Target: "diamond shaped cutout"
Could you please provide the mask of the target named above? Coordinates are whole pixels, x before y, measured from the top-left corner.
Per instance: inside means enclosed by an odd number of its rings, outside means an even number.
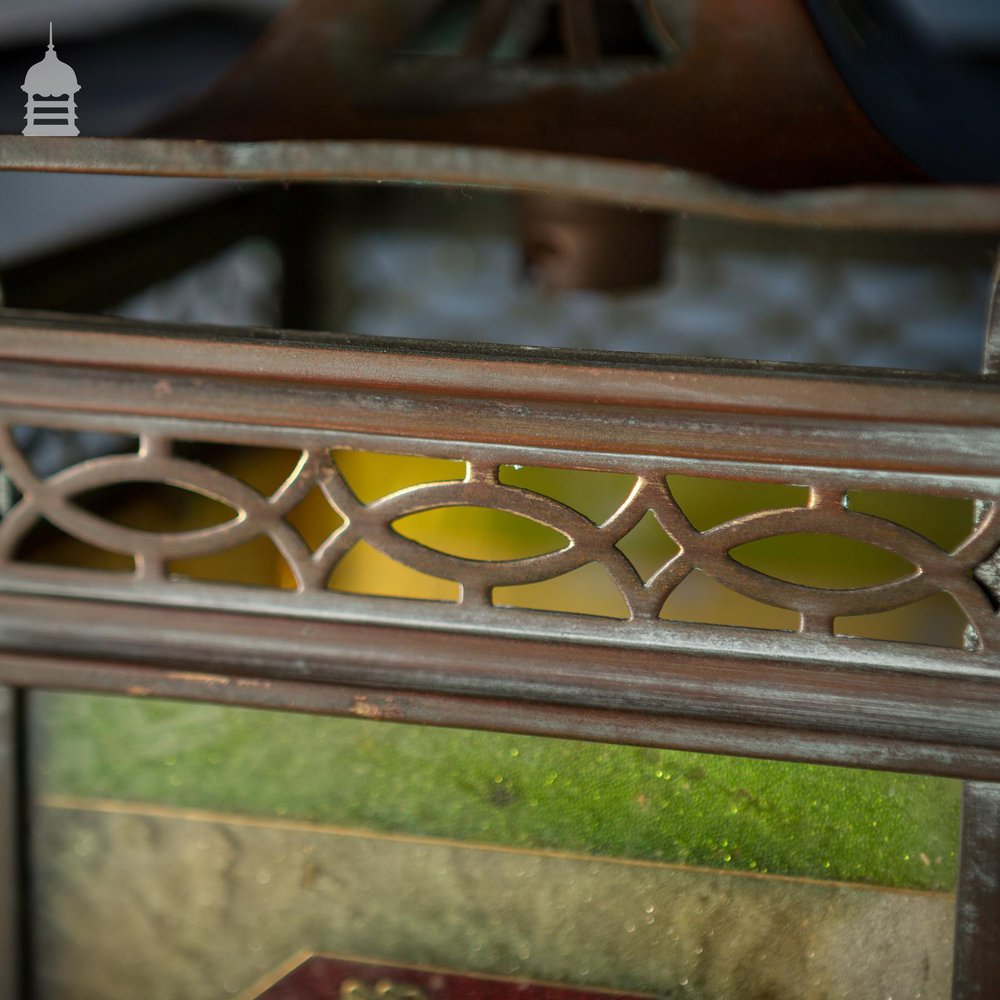
[[[647,510],[641,520],[624,536],[616,543],[616,547],[626,556],[644,583],[648,582],[656,573],[662,567],[681,551],[680,547],[665,530],[652,510]]]
[[[985,591],[995,609],[1000,607],[1000,548],[975,569],[972,574],[974,578]]]
[[[312,551],[317,551],[330,535],[345,523],[345,519],[329,502],[320,487],[316,484],[305,496],[285,517],[286,521],[293,526]]]

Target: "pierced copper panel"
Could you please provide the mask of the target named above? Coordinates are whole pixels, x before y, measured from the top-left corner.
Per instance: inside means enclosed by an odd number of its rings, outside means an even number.
[[[968,621],[965,648],[984,655],[994,652],[998,619],[988,592],[975,576],[986,579],[1000,540],[1000,509],[986,489],[968,498],[979,503],[979,520],[950,552],[916,531],[889,519],[849,509],[848,490],[888,490],[896,484],[893,475],[782,468],[780,475],[808,488],[805,505],[757,510],[698,531],[679,506],[667,477],[703,470],[695,460],[607,456],[581,449],[569,456],[473,442],[411,442],[410,453],[462,461],[466,473],[461,480],[419,483],[363,503],[347,484],[334,456],[336,449],[377,449],[381,439],[370,435],[296,431],[282,435],[284,448],[301,448],[295,467],[277,490],[259,492],[241,478],[205,462],[175,454],[172,440],[146,418],[134,416],[108,422],[106,429],[138,436],[138,452],[89,459],[48,477],[36,476],[6,427],[0,430],[0,461],[22,496],[0,524],[0,561],[5,589],[224,608],[240,601],[231,584],[191,582],[169,572],[176,561],[217,554],[256,539],[269,538],[292,580],[277,609],[292,615],[352,617],[353,596],[329,589],[332,573],[360,541],[402,565],[434,578],[457,583],[457,609],[429,599],[418,613],[424,627],[506,631],[519,625],[542,637],[558,634],[555,620],[509,604],[504,588],[540,583],[595,565],[603,569],[621,597],[621,613],[609,610],[588,626],[591,635],[621,636],[621,625],[604,617],[647,623],[642,636],[657,645],[677,644],[668,598],[696,570],[742,597],[798,615],[798,630],[809,635],[836,635],[835,618],[892,611],[940,594],[950,594]],[[829,536],[864,544],[896,556],[903,572],[893,579],[860,586],[812,586],[759,571],[732,553],[752,543],[783,536]],[[509,514],[552,530],[558,547],[519,558],[468,558],[407,536],[400,522],[421,512],[472,509]],[[232,515],[220,522],[187,530],[145,530],[116,522],[75,502],[91,490],[132,483],[138,492],[160,483],[212,500]],[[514,456],[548,470],[590,470],[617,475],[633,484],[611,515],[596,522],[570,505],[536,490],[501,481]],[[129,573],[38,566],[24,560],[25,540],[41,519],[94,549],[129,557],[135,569]],[[313,491],[318,491],[335,527],[314,549],[288,519]],[[666,558],[651,571],[625,543],[651,514],[670,548]],[[274,435],[246,427],[197,429],[214,443],[266,448]],[[746,483],[775,477],[773,469],[746,463],[729,473]],[[395,622],[397,607],[368,604],[362,613]],[[585,599],[563,605],[562,613],[596,614]],[[699,627],[726,631],[710,614]],[[280,576],[261,576],[275,590],[281,586]],[[775,653],[781,648],[781,632],[768,639]],[[269,599],[256,597],[262,611]]]
[[[328,712],[990,778],[1000,773],[995,552],[1000,541],[1000,399],[989,376],[946,376],[409,342],[266,331],[229,332],[6,312],[0,327],[0,425],[109,431],[140,443],[135,450],[82,462],[47,477],[33,472],[6,432],[0,459],[23,495],[0,525],[0,678],[10,683],[149,693]],[[768,567],[746,553],[781,537],[868,548],[896,568],[859,581],[829,582]],[[533,543],[477,553],[421,533],[425,511],[447,518],[465,513],[530,525]],[[159,490],[213,504],[211,517],[167,524],[126,517],[94,501],[94,492],[129,487],[139,498]],[[362,452],[436,460],[434,476],[398,477],[386,489],[359,492],[343,461]],[[956,623],[952,641],[924,646],[871,622],[927,602],[947,602]],[[771,608],[768,622],[691,612],[677,596],[699,576],[746,606]],[[690,480],[724,481],[726,492],[763,489],[766,499],[701,518],[682,494]],[[964,514],[936,532],[883,506],[894,493],[960,506]],[[364,546],[428,591],[376,587],[343,568]],[[606,476],[621,491],[615,502],[533,484],[530,470],[558,480]],[[33,531],[43,523],[79,549],[78,561],[32,561]],[[285,569],[265,580],[205,568],[238,549],[242,560],[269,559]],[[219,453],[256,454],[262,449],[288,463],[253,477],[218,460]],[[551,579],[581,576],[590,606],[536,594]],[[591,601],[599,577],[614,600]],[[103,571],[88,560],[95,551],[108,556]]]

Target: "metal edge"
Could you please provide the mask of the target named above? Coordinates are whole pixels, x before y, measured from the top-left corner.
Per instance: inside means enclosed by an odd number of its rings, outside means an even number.
[[[761,194],[680,169],[611,159],[421,142],[365,141],[302,141],[226,142],[172,139],[75,137],[71,139],[0,136],[0,170],[189,177],[288,182],[307,181],[424,184],[552,193],[625,206],[784,226],[809,226],[838,229],[943,232],[1000,232],[1000,186],[874,185]]]
[[[367,715],[367,698],[415,704],[443,697],[451,707],[450,723],[475,728],[509,728],[518,717],[536,712],[560,717],[560,735],[590,738],[592,718],[617,718],[620,733],[682,726],[683,748],[712,734],[714,752],[744,753],[750,733],[759,736],[757,755],[799,760],[798,743],[850,747],[901,744],[916,770],[973,777],[993,776],[981,763],[1000,754],[1000,681],[977,678],[950,678],[767,660],[742,660],[722,651],[716,656],[595,646],[581,643],[429,632],[412,628],[323,622],[302,623],[277,617],[159,608],[154,622],[146,609],[112,605],[59,599],[6,597],[0,599],[0,683],[35,686],[111,686],[126,693],[142,693],[147,683],[119,686],[115,666],[141,664],[152,691],[177,690],[209,672],[227,692],[305,690],[322,705],[339,690],[341,702],[361,698],[355,714]],[[865,764],[865,757],[850,753],[841,763]],[[767,744],[768,732],[781,732],[781,741]],[[490,704],[493,717],[475,707]],[[825,762],[838,762],[829,750]]]
[[[25,917],[22,907],[23,870],[22,853],[21,737],[22,693],[0,681],[0,1000],[25,1000],[26,984],[22,981]]]
[[[955,946],[953,972],[953,1000],[990,1000],[995,996],[1000,977],[1000,829],[1000,784],[967,780],[964,786],[957,891]]]
[[[116,694],[359,718],[377,722],[392,722],[474,729],[790,761],[986,780],[1000,778],[1000,749],[985,747],[958,747],[915,738],[910,740],[850,734],[804,732],[788,728],[681,718],[595,708],[586,709],[426,692],[400,691],[302,681],[237,678],[206,672],[170,671],[134,663],[100,662],[0,653],[0,676],[8,683],[39,689]]]

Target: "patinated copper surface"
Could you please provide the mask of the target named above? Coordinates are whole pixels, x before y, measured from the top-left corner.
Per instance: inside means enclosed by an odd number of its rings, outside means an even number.
[[[26,495],[1,528],[11,545],[0,578],[0,681],[12,686],[114,691],[441,725],[453,725],[951,775],[992,782],[1000,778],[1000,696],[991,552],[1000,466],[1000,404],[992,376],[959,377],[389,341],[263,331],[231,332],[7,312],[0,330],[0,398],[6,424],[115,430],[141,437],[141,453],[94,460],[43,481],[28,471],[8,443],[5,463]],[[611,542],[648,504],[686,549],[674,568],[703,564],[736,586],[803,611],[803,631],[797,635],[669,623],[652,613],[674,570],[643,581]],[[320,583],[340,539],[311,554],[283,523],[284,505],[311,483],[344,508],[349,526],[413,562],[462,579],[468,599],[455,606],[330,593]],[[831,594],[765,579],[730,564],[724,550],[736,540],[806,526],[868,538],[905,553],[920,572],[883,588]],[[404,510],[471,499],[552,522],[574,541],[567,551],[517,564],[467,564],[393,537],[388,524]],[[237,522],[189,535],[132,534],[74,507],[78,489],[123,478],[169,481],[215,493],[243,513]],[[974,621],[979,641],[966,651],[847,639],[828,634],[831,614],[907,600],[930,586],[954,592]],[[628,622],[494,608],[486,595],[499,579],[522,580],[585,555],[606,561],[632,605]],[[678,517],[660,477],[667,467],[722,477],[810,484],[812,505],[734,521],[717,531],[695,532]],[[968,543],[949,555],[894,526],[845,510],[839,498],[854,485],[975,498],[984,514]],[[215,548],[251,530],[273,533],[300,574],[294,592],[174,581],[162,572],[171,554]],[[504,462],[630,472],[641,478],[630,504],[604,528],[553,502],[497,483],[493,472]],[[328,449],[346,447],[466,459],[466,481],[417,488],[382,502],[362,505],[342,489]],[[305,457],[284,489],[267,498],[193,460],[170,457],[171,440],[298,447]],[[133,576],[23,565],[14,558],[16,536],[40,513],[76,534],[139,556]],[[970,996],[994,971],[993,924],[974,911],[989,882],[976,865],[962,877],[956,997]],[[968,812],[965,841],[975,858],[994,842],[989,810]]]
[[[25,983],[22,966],[25,926],[22,907],[23,870],[22,833],[20,826],[21,792],[21,704],[25,695],[16,689],[0,684],[0,996],[5,1000],[14,1000],[22,996]]]
[[[269,333],[251,337],[104,321],[9,315],[0,333],[0,390],[7,424],[106,429],[140,437],[140,453],[93,460],[43,481],[32,474],[8,443],[5,462],[26,496],[4,521],[3,620],[8,651],[2,675],[23,684],[33,676],[23,653],[50,657],[36,669],[37,683],[118,684],[124,674],[82,667],[80,656],[131,670],[148,661],[247,679],[192,681],[153,672],[147,691],[194,684],[204,697],[276,703],[336,711],[807,759],[866,763],[974,777],[1000,776],[999,685],[991,585],[968,576],[996,548],[994,502],[1000,465],[1000,407],[991,379],[859,372],[515,349],[498,349]],[[802,529],[853,535],[902,552],[917,572],[883,587],[829,592],[777,581],[741,567],[725,553],[739,541]],[[568,540],[560,552],[506,563],[463,560],[418,545],[389,527],[407,511],[464,503],[511,510],[556,526]],[[133,532],[78,509],[71,498],[88,486],[128,480],[170,482],[219,496],[241,514],[218,527],[180,534]],[[661,477],[678,469],[699,474],[810,485],[811,505],[744,518],[698,533],[679,515]],[[977,635],[967,651],[838,637],[831,633],[835,615],[902,605],[936,589],[951,592],[969,615]],[[666,593],[695,565],[724,578],[732,587],[801,612],[799,634],[674,623],[656,617]],[[843,492],[863,487],[976,498],[986,512],[968,541],[950,555],[897,525],[844,509]],[[350,541],[363,536],[411,565],[462,582],[461,604],[337,594],[324,588],[327,575]],[[607,567],[631,610],[627,621],[495,607],[492,587],[546,577],[594,559]],[[469,463],[465,481],[414,487],[366,506],[347,492],[329,455],[335,446],[460,459]],[[502,464],[626,471],[638,478],[628,503],[603,526],[552,500],[496,481]],[[271,535],[291,566],[297,589],[245,588],[172,579],[165,570],[171,557],[215,550],[260,532]],[[300,467],[274,496],[266,497],[209,466],[170,456],[176,439],[299,448]],[[95,544],[138,557],[132,575],[27,565],[16,560],[17,541],[40,514]],[[645,581],[615,544],[651,508],[684,551]],[[296,500],[317,486],[348,522],[313,553],[283,518]],[[54,682],[52,655],[69,656]],[[309,685],[279,692],[277,681]],[[326,695],[312,685],[340,685]]]
[[[964,789],[963,812],[956,921],[956,943],[953,992],[954,1000],[987,1000],[995,991],[1000,978],[1000,950],[997,946],[998,935],[997,916],[1000,911],[1000,854],[997,850],[997,839],[1000,834],[1000,789],[996,783],[967,782]]]
[[[243,143],[158,139],[0,137],[0,169],[50,172],[221,178],[237,180],[386,183],[416,183],[554,194],[604,203],[783,226],[806,226],[857,231],[1000,232],[1000,190],[997,186],[899,185],[854,184],[849,186],[762,193],[683,170],[617,159],[526,152],[490,147],[467,147],[441,142],[327,141],[274,141]]]
[[[1000,977],[996,904],[1000,727],[996,552],[1000,495],[1000,399],[994,378],[936,376],[398,342],[253,331],[237,333],[8,312],[0,323],[0,417],[5,426],[106,429],[139,437],[138,454],[90,461],[45,479],[32,473],[8,438],[2,461],[25,495],[0,529],[0,799],[6,824],[0,823],[0,998],[25,1000],[18,968],[26,952],[20,896],[24,859],[16,815],[24,785],[17,757],[23,730],[19,689],[45,687],[147,695],[941,774],[973,779],[967,789],[958,911],[954,998],[990,998]],[[232,74],[199,101],[149,130],[158,138],[125,140],[0,138],[0,168],[282,181],[416,182],[493,188],[772,224],[911,231],[1000,232],[998,189],[931,187],[874,130],[842,85],[799,2],[705,0],[662,58],[606,59],[590,4],[562,4],[561,57],[506,64],[488,60],[509,5],[485,2],[457,59],[410,58],[399,51],[437,4],[302,0],[287,9]],[[774,580],[734,563],[728,552],[738,542],[794,530],[849,534],[903,554],[915,571],[885,586],[830,592]],[[519,562],[471,564],[399,537],[391,523],[407,512],[463,502],[512,511],[556,526],[569,541],[563,550]],[[234,521],[187,535],[128,531],[75,505],[81,490],[128,477],[206,491],[233,506]],[[695,567],[801,616],[797,634],[660,621],[658,609],[680,576]],[[700,533],[683,519],[662,476],[673,472],[809,486],[809,505],[751,515]],[[328,592],[325,579],[347,543],[364,537],[406,563],[460,581],[463,601],[449,605]],[[885,609],[939,590],[953,594],[973,625],[965,650],[838,637],[837,615]],[[492,590],[596,560],[606,567],[628,606],[626,621],[496,607]],[[858,487],[976,500],[981,517],[966,541],[949,553],[901,527],[845,509],[844,492]],[[421,487],[366,505],[347,492],[329,452],[335,446],[464,460],[465,481]],[[628,503],[601,525],[547,498],[499,482],[501,464],[627,472],[637,479]],[[292,572],[295,590],[254,590],[170,578],[172,557],[214,550],[256,533],[272,537]],[[199,461],[171,454],[175,440],[297,449],[302,461],[283,488],[267,497]],[[136,560],[132,575],[32,566],[19,559],[19,543],[38,517]],[[651,509],[683,551],[649,578],[639,575],[615,544]],[[284,519],[296,499],[315,488],[345,517],[345,526],[312,552]],[[986,367],[996,367],[996,312]]]
[[[13,451],[5,457],[28,498],[2,529],[9,534],[40,511],[101,542],[141,554],[142,572],[114,580],[84,571],[46,570],[8,562],[0,576],[0,681],[13,686],[115,691],[300,710],[948,774],[989,781],[1000,779],[1000,693],[988,572],[975,584],[966,572],[990,554],[1000,462],[1000,404],[991,376],[954,377],[400,342],[249,331],[233,334],[116,321],[8,313],[0,332],[0,395],[7,424],[108,429],[139,435],[146,444],[139,456],[96,460],[45,482],[26,474]],[[633,621],[509,611],[481,602],[450,609],[309,590],[324,568],[279,525],[283,502],[309,480],[295,476],[273,503],[168,452],[168,441],[175,439],[290,445],[307,453],[299,472],[341,500],[355,527],[385,541],[393,506],[455,501],[471,491],[481,503],[508,504],[564,526],[581,550],[610,560],[633,602]],[[655,596],[600,536],[601,529],[550,503],[495,484],[490,471],[503,462],[631,471],[645,478],[639,492],[681,537],[689,557],[806,612],[800,635],[674,625],[649,617]],[[865,534],[906,551],[922,573],[887,590],[830,595],[774,585],[727,566],[722,536],[786,530],[797,521]],[[76,488],[124,475],[199,485],[235,501],[244,518],[214,535],[136,538],[73,510]],[[982,641],[980,650],[947,650],[824,636],[833,601],[874,608],[933,582],[969,601]],[[809,483],[813,506],[735,522],[718,534],[689,532],[672,512],[658,475],[667,466],[729,477]],[[285,539],[302,574],[297,592],[252,591],[169,580],[156,572],[173,547],[212,547],[246,523]],[[849,483],[979,499],[986,513],[969,548],[949,557],[892,528],[847,512],[837,501]],[[341,492],[326,449],[338,445],[462,458],[472,462],[466,482],[417,489],[384,505],[359,505]],[[995,970],[994,926],[976,907],[992,876],[971,860],[961,891],[956,997],[972,997]],[[470,594],[483,598],[496,573],[520,579],[540,565],[468,567],[406,545],[398,554],[460,571]],[[990,810],[967,813],[966,841],[974,859],[995,842]]]
[[[752,186],[773,188],[918,179],[920,175],[872,126],[840,80],[802,4],[794,0],[771,0],[750,4],[737,0],[697,0],[691,12],[690,47],[668,64],[661,58],[601,60],[601,40],[587,0],[564,4],[563,45],[568,58],[554,62],[498,62],[471,57],[483,47],[474,37],[464,58],[399,57],[394,51],[434,12],[435,2],[371,4],[349,0],[300,0],[283,11],[238,66],[194,105],[150,127],[148,135],[237,140],[324,138],[418,140],[624,158],[700,171]]]
[[[836,636],[835,618],[889,611],[944,591],[956,600],[969,621],[968,648],[991,664],[997,661],[998,622],[991,598],[993,567],[989,561],[1000,545],[1000,512],[991,481],[965,476],[957,494],[980,502],[981,521],[955,550],[947,552],[916,532],[884,519],[849,509],[847,489],[890,490],[914,481],[885,470],[815,470],[787,463],[776,469],[749,461],[736,468],[724,462],[610,456],[580,449],[569,456],[538,448],[520,448],[514,440],[496,448],[463,441],[432,442],[398,433],[391,442],[372,434],[264,433],[232,426],[211,435],[211,442],[301,449],[298,464],[282,487],[269,497],[210,465],[176,456],[160,423],[137,418],[87,423],[94,429],[139,436],[139,452],[91,459],[44,479],[35,475],[5,427],[0,427],[0,462],[22,496],[0,524],[0,562],[7,587],[52,594],[62,593],[225,608],[237,601],[224,587],[189,584],[170,578],[170,561],[225,551],[261,535],[271,538],[293,577],[296,591],[246,595],[245,605],[297,615],[346,618],[362,613],[355,599],[325,589],[334,568],[360,540],[416,571],[459,583],[458,607],[431,600],[392,607],[374,602],[363,616],[440,628],[458,627],[487,633],[558,634],[552,616],[507,609],[495,588],[544,581],[594,563],[604,568],[624,600],[623,617],[636,627],[636,641],[667,648],[699,644],[699,628],[669,624],[658,617],[671,594],[695,568],[754,601],[796,612],[802,635]],[[797,533],[827,534],[867,543],[901,556],[912,569],[891,582],[849,589],[823,589],[777,579],[737,562],[729,553],[739,545],[766,538]],[[414,512],[464,506],[505,511],[554,529],[564,540],[551,552],[519,559],[478,561],[438,551],[403,535],[393,525]],[[129,483],[163,483],[209,497],[229,507],[234,516],[217,525],[184,532],[137,530],[83,509],[73,500],[92,489]],[[809,485],[808,505],[751,513],[700,532],[692,527],[664,480],[672,472]],[[390,448],[395,453],[464,460],[465,479],[410,487],[364,505],[346,483],[330,453],[334,448],[367,451]],[[602,524],[550,497],[502,482],[504,468],[525,466],[615,472],[635,481],[622,505]],[[134,575],[64,570],[21,563],[21,543],[42,519],[91,546],[134,558]],[[680,551],[649,575],[641,574],[620,546],[649,511]],[[286,518],[316,488],[342,524],[313,551]],[[570,626],[593,639],[618,644],[630,635],[615,621],[587,615]],[[801,655],[808,643],[785,643],[783,631],[756,639],[734,633],[732,645]],[[188,440],[207,437],[203,427],[187,423],[177,429]],[[710,629],[712,646],[730,630]],[[821,655],[837,656],[827,643]]]

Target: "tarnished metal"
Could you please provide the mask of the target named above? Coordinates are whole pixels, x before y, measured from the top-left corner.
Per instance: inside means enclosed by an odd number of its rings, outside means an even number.
[[[964,787],[956,924],[953,1000],[988,1000],[994,996],[1000,979],[1000,811],[1000,783],[967,782]]]
[[[27,989],[21,975],[22,949],[26,924],[22,907],[21,891],[22,887],[20,761],[20,712],[23,696],[19,691],[0,683],[0,1000],[23,1000]]]
[[[1000,375],[1000,251],[998,251],[991,279],[990,293],[987,309],[983,361],[983,371],[994,376]]]
[[[223,331],[5,312],[0,319],[0,459],[20,494],[0,524],[0,1000],[23,1000],[18,964],[24,951],[18,689],[101,691],[957,776],[966,784],[956,941],[955,998],[992,997],[1000,972],[997,959],[1000,807],[1000,399],[996,387],[1000,316],[993,302],[982,376],[958,377],[392,341],[268,331]],[[484,1],[455,59],[431,60],[399,51],[440,7],[435,1],[302,0],[284,11],[232,75],[138,140],[0,138],[0,169],[288,181],[476,186],[612,206],[787,226],[916,232],[1000,232],[1000,188],[931,186],[877,133],[843,87],[799,2],[719,0],[641,5],[659,55],[609,59],[596,4],[562,2],[559,35],[565,58],[490,61],[514,4]],[[796,533],[840,534],[902,556],[913,570],[888,583],[837,591],[776,579],[737,563],[730,550],[752,540]],[[567,544],[532,558],[476,562],[403,537],[394,524],[414,512],[465,504],[511,512],[558,530]],[[166,483],[225,502],[235,516],[215,527],[179,532],[130,530],[76,503],[89,489],[128,482]],[[807,487],[804,506],[767,509],[696,531],[664,480],[669,473]],[[358,541],[462,587],[455,604],[332,592],[326,585],[341,556]],[[838,635],[838,617],[886,611],[943,592],[956,600],[970,625],[963,650]],[[696,569],[746,597],[796,612],[801,627],[792,633],[663,620],[664,601]],[[973,500],[978,516],[967,537],[949,552],[896,523],[849,509],[852,489]],[[597,562],[625,601],[623,620],[504,607],[497,588],[530,583]],[[362,503],[342,477],[333,449],[451,458],[466,464],[463,480],[421,485]],[[635,480],[626,500],[600,524],[557,500],[505,482],[502,469],[522,465],[626,474]],[[174,578],[170,562],[264,536],[275,542],[294,585],[288,590]],[[33,471],[8,430],[16,426],[111,431],[139,438],[138,452],[91,460],[46,477]],[[179,443],[294,449],[300,462],[282,486],[268,495],[174,446]],[[85,543],[132,558],[130,574],[30,564],[23,551],[32,528],[44,520]],[[680,550],[652,573],[640,573],[619,545],[649,512]],[[287,520],[296,504],[317,490],[343,523],[315,548]]]
[[[387,447],[399,436],[455,442],[458,426],[468,442],[638,455],[757,463],[781,476],[780,463],[849,469],[888,469],[901,476],[896,485],[921,490],[943,475],[960,491],[972,486],[966,476],[1000,476],[1000,399],[989,375],[953,375],[576,351],[259,330],[234,330],[145,323],[105,317],[77,317],[6,311],[0,313],[0,397],[8,411],[21,407],[71,416],[82,427],[97,414],[118,414],[302,429],[350,431],[384,436]]]
[[[224,611],[159,607],[154,617],[142,605],[9,595],[0,598],[0,619],[9,653],[0,657],[0,680],[19,686],[105,691],[391,720],[884,769],[993,780],[1000,776],[1000,739],[995,678],[886,670],[874,659],[790,663],[765,655],[654,650],[630,645],[607,647],[569,635],[561,640],[467,634],[463,631],[332,621],[308,622],[236,606]]]
[[[1000,676],[994,646],[996,612],[968,571],[996,548],[994,513],[981,518],[970,539],[950,555],[896,525],[843,508],[843,492],[864,487],[980,499],[987,508],[1000,493],[1000,401],[988,376],[946,377],[585,354],[268,333],[256,337],[119,322],[7,314],[0,330],[0,395],[7,424],[115,430],[142,438],[140,453],[99,459],[40,481],[7,442],[6,462],[26,497],[6,519],[0,624],[6,650],[0,675],[10,683],[125,690],[431,722],[988,778],[1000,777]],[[853,535],[902,552],[918,571],[885,587],[827,592],[765,578],[731,561],[727,549],[752,537],[805,530]],[[390,525],[410,510],[469,503],[516,511],[555,526],[573,543],[552,554],[506,563],[459,560],[401,537]],[[230,503],[239,516],[219,527],[172,535],[130,531],[74,507],[74,494],[104,482],[151,479],[194,488]],[[832,616],[902,604],[937,588],[954,594],[975,623],[980,652],[832,636]],[[671,585],[695,565],[722,576],[734,589],[800,610],[804,632],[793,634],[664,621],[656,614]],[[676,511],[662,477],[666,471],[811,486],[811,505],[742,518],[699,533]],[[461,581],[466,593],[458,605],[333,593],[324,581],[349,539],[363,537],[419,568]],[[534,580],[589,560],[607,565],[632,610],[628,621],[496,607],[490,595],[495,584]],[[364,505],[345,488],[329,453],[334,447],[467,460],[466,480],[419,487]],[[289,561],[298,589],[245,588],[169,578],[166,563],[180,554],[211,551],[255,533],[270,533]],[[637,480],[627,504],[603,526],[548,498],[497,481],[503,464],[630,472]],[[195,460],[171,457],[170,440],[296,448],[303,454],[297,472],[270,498]],[[16,560],[17,540],[39,514],[86,540],[139,557],[133,575],[28,565]],[[650,508],[684,551],[649,580],[639,575],[614,543]],[[316,486],[347,521],[314,553],[283,520],[291,505]]]
[[[422,142],[339,141],[196,142],[177,139],[32,138],[0,136],[0,169],[54,172],[221,178],[237,180],[426,184],[554,194],[617,205],[784,226],[802,226],[861,231],[1000,232],[1000,188],[993,186],[867,186],[863,185],[772,193],[755,192],[684,170],[616,160]]]
[[[506,609],[496,588],[538,582],[594,564],[603,566],[624,601],[623,618],[643,624],[642,642],[667,649],[700,642],[698,630],[679,633],[661,618],[669,616],[664,603],[693,570],[700,570],[745,597],[797,613],[802,634],[835,636],[835,618],[894,610],[938,593],[950,593],[968,618],[973,647],[1000,672],[999,631],[994,605],[972,574],[1000,548],[1000,495],[990,479],[958,491],[980,502],[984,510],[978,524],[954,551],[947,552],[912,530],[848,507],[847,489],[895,489],[900,481],[891,471],[816,471],[784,464],[777,473],[785,482],[810,485],[808,506],[758,511],[699,532],[693,528],[664,480],[667,474],[717,472],[728,467],[691,460],[621,458],[580,450],[568,455],[518,447],[516,439],[499,448],[459,440],[443,443],[399,436],[391,447],[404,453],[465,460],[465,479],[414,486],[365,505],[356,498],[330,455],[332,447],[374,451],[385,447],[385,440],[369,434],[255,435],[251,428],[230,427],[211,435],[212,442],[302,448],[296,468],[278,491],[267,497],[216,468],[172,455],[172,441],[156,425],[135,417],[108,421],[99,429],[140,437],[139,453],[90,459],[44,480],[35,475],[5,427],[0,426],[0,462],[22,496],[0,524],[0,587],[46,593],[225,607],[238,600],[225,587],[188,585],[169,578],[171,560],[216,554],[260,536],[271,538],[295,581],[296,594],[275,593],[259,600],[292,615],[351,617],[354,598],[329,592],[325,585],[338,564],[361,540],[401,564],[460,585],[457,609],[428,600],[411,619],[430,627],[557,636],[562,628],[553,617]],[[827,534],[871,544],[902,557],[912,569],[892,582],[846,590],[817,588],[780,580],[740,564],[728,554],[739,545],[766,538],[799,533]],[[556,530],[564,540],[561,547],[529,558],[483,561],[466,559],[422,545],[395,530],[394,523],[416,512],[464,506],[507,511]],[[212,498],[233,510],[233,517],[218,525],[185,532],[135,530],[80,508],[73,499],[96,488],[125,483],[164,483]],[[505,466],[606,470],[633,478],[628,498],[600,525],[560,501],[500,481]],[[129,576],[24,565],[17,557],[23,541],[42,519],[95,548],[132,557],[136,570]],[[646,578],[619,547],[649,511],[679,551]],[[313,552],[285,518],[316,488],[342,524]],[[596,620],[584,628],[592,638],[617,644],[629,636],[612,620]],[[728,468],[730,477],[753,481],[773,479],[776,470],[745,462]],[[806,643],[794,654],[779,632],[765,640],[774,652],[801,656]],[[705,640],[710,648],[725,649],[725,629],[714,627]],[[206,438],[206,427],[183,427],[187,438]],[[391,622],[398,611],[364,611]],[[838,657],[826,645],[816,655]]]
[[[341,139],[420,140],[610,157],[680,167],[760,188],[916,180],[922,175],[873,127],[838,75],[804,6],[795,0],[769,0],[751,5],[738,0],[699,0],[692,4],[645,4],[639,10],[623,0],[595,5],[591,0],[562,0],[560,42],[543,58],[530,51],[513,61],[405,55],[406,43],[441,4],[358,3],[353,0],[300,0],[284,9],[235,68],[192,105],[149,127],[147,135],[211,139]],[[645,49],[616,59],[602,36],[603,15],[645,17],[650,25]]]

